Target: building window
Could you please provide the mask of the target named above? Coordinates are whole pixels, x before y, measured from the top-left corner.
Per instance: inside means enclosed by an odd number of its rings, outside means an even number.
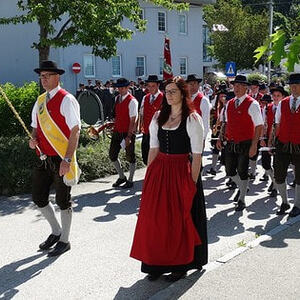
[[[180,75],[185,76],[187,75],[187,59],[186,57],[182,57],[179,59],[180,71]]]
[[[145,76],[145,57],[143,56],[138,56],[136,59],[136,76]]]
[[[84,72],[84,76],[87,77],[95,77],[95,56],[92,54],[85,54],[83,58]]]
[[[164,59],[165,58],[161,57],[159,59],[159,75],[163,76],[163,71],[164,63]]]
[[[211,45],[210,32],[207,26],[208,25],[203,25],[203,61],[206,62],[210,62],[212,61],[212,57],[209,56],[208,49],[207,47]]]
[[[120,77],[121,75],[121,56],[117,55],[119,56],[115,56],[111,58],[112,64],[112,76],[116,77]]]
[[[186,15],[179,15],[179,33],[184,34],[188,33],[187,32],[187,20]]]
[[[141,8],[140,14],[140,18],[144,20],[145,18],[145,12],[144,8]]]
[[[158,12],[158,31],[163,32],[167,31],[166,30],[166,13],[164,12]]]

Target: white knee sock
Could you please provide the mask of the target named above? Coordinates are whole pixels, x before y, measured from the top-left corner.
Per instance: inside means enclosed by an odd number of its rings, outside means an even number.
[[[129,174],[128,182],[129,181],[133,182],[131,181],[133,181],[134,172],[135,174],[136,164],[134,163],[130,163]]]
[[[294,206],[298,207],[299,209],[300,207],[300,185],[296,184],[295,189],[295,199]]]
[[[51,227],[52,233],[52,234],[56,235],[60,235],[61,233],[61,228],[56,218],[54,210],[51,204],[50,203],[46,206],[38,209],[40,210],[42,214],[48,222]]]
[[[125,176],[119,160],[117,160],[113,162],[113,164],[118,173],[119,177],[123,179]]]
[[[230,177],[237,185],[240,190],[241,183],[241,180],[239,176],[237,174],[235,175]]]
[[[240,187],[240,193],[239,200],[243,202],[244,204],[245,202],[245,198],[247,190],[248,184],[248,179],[244,180],[239,181],[241,182]]]
[[[72,217],[72,208],[69,208],[65,210],[61,210],[61,215],[62,231],[61,235],[60,240],[61,241],[65,243],[68,243],[69,241],[69,237],[71,225]]]
[[[273,188],[276,188],[276,184],[274,176],[274,172],[273,169],[268,169],[270,170],[266,170],[265,172],[271,179],[273,183]]]
[[[255,159],[255,161],[251,160],[249,160],[250,172],[253,176],[254,175],[256,174],[256,167],[257,163]]]
[[[277,186],[277,188],[282,199],[282,203],[288,204],[288,202],[287,197],[288,199],[286,184],[285,182],[281,184],[276,184]]]

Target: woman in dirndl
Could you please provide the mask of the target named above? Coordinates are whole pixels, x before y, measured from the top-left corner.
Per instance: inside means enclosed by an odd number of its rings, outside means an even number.
[[[176,77],[167,81],[165,85],[165,94],[162,105],[161,110],[155,114],[150,125],[150,150],[148,158],[148,166],[144,182],[140,208],[130,256],[142,262],[141,272],[148,273],[148,280],[155,280],[165,273],[171,273],[164,278],[169,281],[176,281],[186,276],[186,272],[191,269],[202,269],[203,265],[207,263],[207,236],[205,202],[200,174],[201,162],[201,155],[203,147],[203,125],[201,117],[193,110],[186,82],[180,77]]]

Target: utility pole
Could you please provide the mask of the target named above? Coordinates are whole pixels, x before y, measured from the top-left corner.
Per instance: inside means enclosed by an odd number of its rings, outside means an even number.
[[[270,22],[269,25],[269,34],[270,36],[273,32],[273,0],[270,0],[269,5]],[[269,61],[268,64],[268,84],[270,84],[271,80],[271,61]],[[271,55],[271,44],[270,42],[269,49],[269,55]]]

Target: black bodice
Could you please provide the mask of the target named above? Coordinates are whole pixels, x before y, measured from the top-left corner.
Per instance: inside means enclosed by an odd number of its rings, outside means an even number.
[[[182,120],[180,124],[177,129],[173,130],[168,130],[164,129],[160,126],[159,125],[158,132],[158,138],[160,147],[159,147],[161,152],[171,154],[179,154],[190,153],[191,151],[190,139],[187,132],[186,127],[186,120]]]

